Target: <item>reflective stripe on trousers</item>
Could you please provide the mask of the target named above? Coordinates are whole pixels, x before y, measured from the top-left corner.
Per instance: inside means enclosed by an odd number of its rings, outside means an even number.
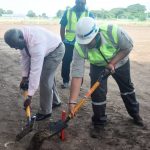
[[[106,104],[106,101],[102,102],[93,102],[92,100],[92,104],[95,105],[99,106],[102,105]]]
[[[134,90],[130,92],[120,93],[122,95],[127,95],[132,94],[136,91]]]

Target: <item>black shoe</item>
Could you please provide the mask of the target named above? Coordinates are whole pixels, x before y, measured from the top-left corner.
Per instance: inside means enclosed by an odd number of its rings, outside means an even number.
[[[65,82],[67,83],[63,83],[61,86],[62,90],[63,89],[69,88],[69,83]]]
[[[57,107],[60,107],[61,106],[61,102],[57,104],[53,103],[52,106],[53,109]]]
[[[36,115],[31,118],[35,117],[36,122],[37,121],[40,121],[45,119],[49,117],[51,117],[51,113],[49,114],[44,115],[44,114],[37,113]]]
[[[90,130],[90,136],[93,138],[100,138],[104,133],[104,129],[105,131],[104,127],[106,126],[100,125],[93,125]]]
[[[138,115],[137,115],[133,117],[134,123],[139,126],[144,126],[144,124],[142,118]]]

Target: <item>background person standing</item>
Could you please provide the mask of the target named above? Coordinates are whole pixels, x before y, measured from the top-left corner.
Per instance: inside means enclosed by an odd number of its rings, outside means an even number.
[[[86,16],[93,17],[94,17],[92,13],[87,10],[85,6],[86,4],[86,0],[76,0],[75,2],[75,6],[66,10],[60,22],[61,26],[60,31],[61,38],[65,45],[65,54],[63,58],[62,63],[61,75],[63,80],[63,84],[60,86],[63,88],[67,88],[69,86],[70,74],[70,65],[72,61],[73,52],[75,40],[75,35],[76,25],[79,19]]]

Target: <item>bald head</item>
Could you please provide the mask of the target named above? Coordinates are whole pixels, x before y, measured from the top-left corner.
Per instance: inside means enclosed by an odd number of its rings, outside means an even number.
[[[25,42],[22,31],[18,29],[9,29],[9,30],[5,32],[4,37],[5,42],[12,48],[18,49],[22,50],[25,46]]]

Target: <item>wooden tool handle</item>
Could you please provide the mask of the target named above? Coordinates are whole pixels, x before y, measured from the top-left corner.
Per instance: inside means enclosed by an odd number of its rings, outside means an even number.
[[[30,106],[29,105],[26,109],[26,116],[30,118],[31,116]],[[24,99],[25,101],[28,95],[28,91],[23,91],[22,95],[23,95]]]
[[[81,99],[74,108],[73,112],[76,113],[81,107],[82,106],[83,106],[87,99],[98,87],[99,85],[100,87],[100,82],[97,81],[89,90],[85,95],[84,98]]]

